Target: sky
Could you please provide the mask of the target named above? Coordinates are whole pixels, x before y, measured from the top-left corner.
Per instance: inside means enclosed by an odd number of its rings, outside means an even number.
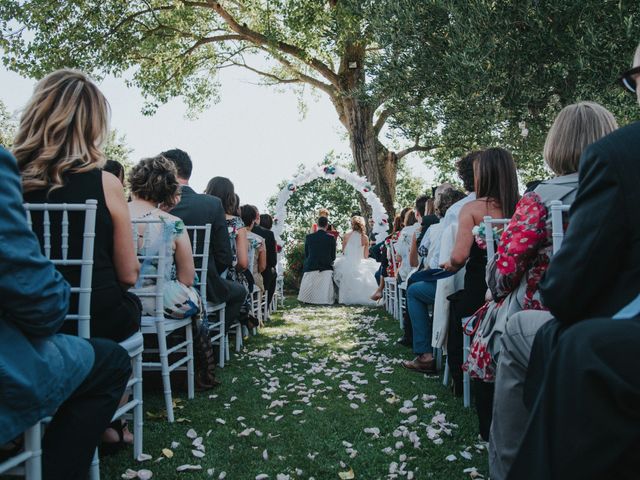
[[[190,153],[194,166],[191,183],[196,191],[202,191],[211,177],[224,175],[233,181],[242,203],[252,203],[263,209],[268,198],[277,193],[277,185],[281,180],[293,177],[300,163],[310,167],[321,161],[329,151],[350,155],[349,141],[330,101],[323,93],[306,97],[307,111],[305,117],[299,112],[297,95],[291,90],[281,92],[272,87],[257,85],[259,80],[253,73],[238,69],[226,69],[220,72],[220,102],[213,105],[194,120],[186,118],[186,107],[180,99],[175,99],[160,108],[153,117],[141,115],[143,99],[138,89],[127,87],[123,79],[107,77],[99,85],[112,107],[111,127],[126,135],[126,143],[133,149],[132,160],[136,161],[172,148],[180,148]],[[30,97],[35,82],[0,67],[0,98],[11,112],[18,114]],[[429,174],[422,160],[415,154],[405,157],[416,175],[426,178]]]

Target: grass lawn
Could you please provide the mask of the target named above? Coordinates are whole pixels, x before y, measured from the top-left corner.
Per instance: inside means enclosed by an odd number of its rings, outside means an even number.
[[[176,416],[182,422],[171,424],[154,417],[164,409],[161,394],[145,394],[145,428],[144,449],[153,459],[140,463],[132,460],[130,450],[102,460],[102,479],[119,479],[128,468],[152,470],[154,479],[256,479],[377,479],[381,478],[448,479],[486,478],[486,449],[478,445],[476,419],[473,409],[464,409],[460,399],[454,399],[438,377],[429,377],[404,370],[398,360],[410,358],[411,350],[395,345],[399,332],[398,322],[379,309],[333,307],[315,308],[289,301],[259,334],[247,340],[242,354],[234,356],[224,369],[219,369],[219,378],[223,384],[214,391],[197,394],[195,399],[178,401]],[[205,456],[197,458],[187,433],[192,428],[202,440]],[[186,464],[201,466],[201,470],[177,472],[177,467]],[[166,459],[162,449],[170,449],[174,456]]]

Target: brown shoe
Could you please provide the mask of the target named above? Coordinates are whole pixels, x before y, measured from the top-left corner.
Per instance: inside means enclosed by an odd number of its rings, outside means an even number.
[[[422,361],[418,355],[414,360],[410,361],[403,361],[402,366],[407,369],[421,373],[429,374],[433,374],[437,373],[435,359],[428,361]]]

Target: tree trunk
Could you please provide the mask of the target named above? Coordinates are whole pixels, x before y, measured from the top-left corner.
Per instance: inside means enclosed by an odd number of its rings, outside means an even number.
[[[358,174],[366,177],[375,188],[375,192],[380,199],[391,221],[395,212],[394,203],[396,188],[397,160],[395,153],[390,151],[378,140],[373,120],[374,108],[369,100],[362,92],[365,81],[364,65],[365,49],[357,44],[348,44],[342,57],[339,72],[342,92],[338,98],[331,98],[342,123],[348,131],[352,153]]]

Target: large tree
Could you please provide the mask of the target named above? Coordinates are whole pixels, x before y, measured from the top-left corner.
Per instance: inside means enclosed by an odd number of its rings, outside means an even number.
[[[429,146],[420,145],[417,138],[413,146],[392,152],[380,139],[384,125],[394,112],[385,108],[385,94],[375,86],[378,63],[386,52],[375,43],[370,18],[375,1],[359,0],[73,0],[63,2],[52,0],[3,0],[0,4],[0,23],[5,64],[10,68],[37,78],[58,67],[75,67],[97,74],[120,75],[131,69],[132,83],[141,88],[148,101],[146,110],[151,113],[159,104],[177,96],[183,96],[194,110],[204,108],[217,94],[216,72],[223,68],[240,67],[254,72],[270,85],[310,86],[328,96],[348,134],[357,172],[371,181],[389,213],[393,213],[398,161],[411,152],[429,150]],[[441,38],[435,31],[431,47],[437,50]]]
[[[471,149],[495,145],[508,147],[514,154],[524,179],[543,176],[542,147],[552,121],[562,107],[581,100],[597,101],[612,111],[622,125],[638,117],[635,101],[616,85],[617,76],[630,65],[632,56],[640,38],[640,2],[625,0],[573,0],[551,1],[525,0],[443,0],[439,3],[447,12],[446,26],[441,22],[434,23],[434,11],[431,1],[397,0],[379,0],[377,8],[378,16],[372,17],[381,24],[372,29],[378,43],[386,48],[378,67],[377,87],[385,92],[388,104],[399,112],[392,121],[409,136],[437,134],[431,142],[442,145],[430,156],[443,173],[452,167],[452,159]],[[437,55],[424,46],[431,41],[433,28],[441,28],[447,46]],[[433,116],[442,127],[436,132],[430,127]]]

